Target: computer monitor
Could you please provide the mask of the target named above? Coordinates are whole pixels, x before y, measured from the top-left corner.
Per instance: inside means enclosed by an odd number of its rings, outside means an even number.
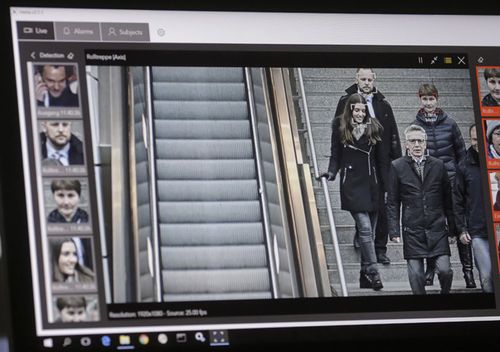
[[[145,3],[134,8],[18,6],[9,7],[11,61],[5,84],[14,98],[4,102],[14,110],[5,120],[2,161],[3,254],[7,257],[7,278],[12,314],[12,347],[19,351],[228,349],[341,344],[397,343],[403,339],[440,338],[463,342],[495,342],[500,320],[499,242],[500,238],[500,42],[494,34],[499,30],[499,15],[397,13],[261,11],[188,11],[177,8],[149,10]]]

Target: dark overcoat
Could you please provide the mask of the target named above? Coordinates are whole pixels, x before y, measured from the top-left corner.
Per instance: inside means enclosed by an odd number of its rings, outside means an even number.
[[[431,257],[442,255],[450,255],[450,251],[448,239],[449,234],[454,234],[454,224],[452,204],[452,191],[447,171],[442,161],[427,155],[424,167],[424,174],[423,181],[416,171],[413,159],[407,155],[392,162],[389,180],[387,206],[390,238],[400,237],[400,219],[403,232],[403,250],[405,259],[411,259]]]
[[[370,212],[378,210],[379,204],[379,197],[382,197],[381,191],[385,192],[387,181],[387,173],[389,162],[387,155],[383,150],[380,142],[374,145],[370,144],[366,134],[362,136],[351,144],[344,144],[340,142],[339,128],[340,122],[340,117],[336,117],[332,126],[332,134],[331,153],[329,171],[336,175],[340,170],[340,185],[341,209],[353,212]]]
[[[459,234],[465,231],[469,233],[471,237],[478,237],[487,238],[487,229],[484,205],[483,191],[481,181],[481,174],[479,162],[479,156],[477,151],[470,147],[467,152],[466,158],[459,164],[457,169],[454,187],[454,199],[455,221],[457,228]]]

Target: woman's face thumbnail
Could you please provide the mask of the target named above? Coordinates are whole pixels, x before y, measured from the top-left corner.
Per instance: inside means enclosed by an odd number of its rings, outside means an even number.
[[[64,274],[69,276],[74,275],[77,262],[77,257],[76,246],[72,241],[62,243],[61,249],[58,260],[58,265],[60,272]]]

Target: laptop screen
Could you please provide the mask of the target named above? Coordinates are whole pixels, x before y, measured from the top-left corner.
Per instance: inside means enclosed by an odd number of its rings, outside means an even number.
[[[14,81],[17,114],[10,119],[15,156],[4,149],[6,163],[16,165],[17,174],[3,175],[4,253],[9,261],[8,285],[12,303],[14,347],[23,350],[135,349],[146,350],[256,346],[263,343],[307,343],[351,340],[363,329],[365,342],[391,328],[398,338],[457,324],[456,335],[463,324],[497,326],[500,315],[499,243],[500,237],[500,40],[489,34],[498,32],[498,16],[186,11],[164,11],[10,7]]]

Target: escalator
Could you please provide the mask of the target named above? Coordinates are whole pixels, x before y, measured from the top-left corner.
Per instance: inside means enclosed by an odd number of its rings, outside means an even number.
[[[131,68],[133,87],[133,140],[130,157],[135,161],[130,179],[136,186],[132,199],[136,206],[135,221],[138,251],[138,301],[184,301],[276,298],[297,296],[290,240],[278,190],[276,167],[271,143],[269,119],[262,87],[262,73],[260,69],[184,67]]]

